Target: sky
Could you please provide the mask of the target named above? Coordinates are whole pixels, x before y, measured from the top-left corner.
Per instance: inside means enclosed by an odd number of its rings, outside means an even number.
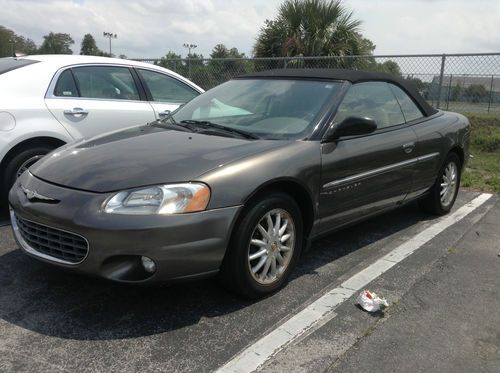
[[[0,24],[40,44],[49,31],[69,33],[75,41],[72,50],[78,54],[83,34],[92,33],[101,49],[108,51],[108,40],[102,36],[103,30],[117,34],[117,39],[112,39],[112,52],[117,55],[123,54],[131,58],[159,58],[170,50],[183,55],[187,54],[182,43],[190,43],[198,45],[196,52],[208,57],[213,46],[221,42],[230,48],[235,47],[250,56],[258,32],[266,19],[273,19],[282,0],[143,0],[139,1],[123,0],[0,0]],[[490,52],[500,52],[500,0],[344,0],[343,4],[353,12],[355,17],[363,21],[360,32],[376,44],[375,54],[471,53]]]

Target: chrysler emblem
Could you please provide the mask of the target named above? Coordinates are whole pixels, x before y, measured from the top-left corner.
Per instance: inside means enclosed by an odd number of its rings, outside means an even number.
[[[32,190],[28,189],[23,186],[21,186],[21,188],[23,192],[26,196],[28,200],[33,200],[35,199],[47,201],[55,201],[55,199],[41,195],[36,190]]]

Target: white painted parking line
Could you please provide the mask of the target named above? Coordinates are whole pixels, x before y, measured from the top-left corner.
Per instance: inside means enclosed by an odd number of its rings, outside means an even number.
[[[234,372],[253,372],[279,351],[289,344],[314,328],[326,318],[330,316],[333,310],[358,291],[392,267],[410,255],[448,227],[456,223],[487,201],[493,195],[483,193],[451,214],[440,219],[434,224],[424,230],[380,259],[376,261],[315,301],[281,325],[241,352],[219,369],[219,373]]]

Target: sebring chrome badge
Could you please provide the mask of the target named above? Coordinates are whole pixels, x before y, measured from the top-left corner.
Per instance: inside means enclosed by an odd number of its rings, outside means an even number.
[[[56,201],[55,199],[48,197],[44,196],[40,194],[36,191],[28,189],[21,185],[21,188],[23,192],[26,196],[29,201],[33,200],[38,199],[36,200],[51,201]]]

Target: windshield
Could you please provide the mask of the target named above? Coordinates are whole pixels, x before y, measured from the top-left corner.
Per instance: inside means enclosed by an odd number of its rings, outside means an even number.
[[[172,118],[177,122],[190,121],[195,127],[197,122],[210,122],[257,136],[266,139],[298,139],[303,138],[310,134],[319,114],[325,109],[333,96],[337,94],[341,86],[341,82],[281,79],[235,79],[222,84],[193,99],[174,113]]]

